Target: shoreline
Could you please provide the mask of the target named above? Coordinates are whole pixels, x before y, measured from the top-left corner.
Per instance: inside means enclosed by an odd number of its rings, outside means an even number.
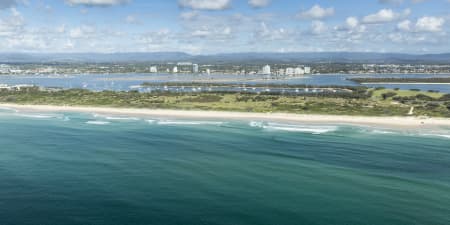
[[[254,120],[297,123],[324,124],[337,124],[358,125],[391,128],[427,129],[443,127],[450,127],[450,118],[400,117],[381,117],[359,116],[333,115],[305,114],[275,113],[261,113],[239,112],[213,111],[199,111],[177,110],[155,109],[121,108],[81,106],[63,106],[41,105],[30,105],[8,104],[0,103],[0,108],[4,108],[22,111],[43,112],[67,112],[90,113],[94,113],[110,115],[116,115],[142,117],[178,118],[185,119],[198,119],[209,120],[216,119],[239,120]]]

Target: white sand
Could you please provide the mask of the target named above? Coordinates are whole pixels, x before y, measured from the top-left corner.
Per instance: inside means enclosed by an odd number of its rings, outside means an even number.
[[[4,104],[0,104],[0,107],[15,109],[21,111],[52,112],[72,112],[93,113],[113,115],[133,116],[142,117],[167,117],[180,118],[211,119],[257,120],[293,122],[301,123],[336,124],[350,124],[389,127],[394,128],[430,128],[442,126],[450,127],[450,118],[400,117],[378,117],[356,116],[324,115],[291,114],[285,113],[256,113],[234,112],[208,111],[194,111],[172,110],[144,109],[122,108],[94,107],[70,106],[31,105]]]

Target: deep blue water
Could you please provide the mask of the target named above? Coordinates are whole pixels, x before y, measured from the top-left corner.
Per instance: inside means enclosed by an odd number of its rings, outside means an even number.
[[[233,80],[240,75],[213,75],[209,76],[203,75],[175,74],[177,75],[169,74],[81,74],[79,75],[5,75],[0,76],[0,84],[8,84],[12,85],[23,84],[29,84],[46,87],[75,88],[84,88],[92,90],[128,90],[133,89],[133,86],[140,85],[145,82],[189,82],[201,79],[205,80],[214,79],[218,79]],[[283,80],[260,81],[256,82],[249,81],[245,82],[228,82],[231,83],[250,84],[259,83],[272,83],[303,84],[320,86],[321,85],[336,85],[353,86],[358,84],[348,80],[346,78],[357,77],[401,77],[405,78],[410,77],[416,78],[417,77],[450,77],[450,74],[444,75],[423,75],[425,74],[392,75],[380,74],[366,75],[333,74],[335,75],[308,75],[298,78]],[[367,85],[373,87],[381,86],[389,88],[412,89],[420,89],[424,91],[433,90],[445,93],[450,93],[450,85],[446,84],[423,84],[419,85],[411,84],[389,85],[383,84]],[[249,79],[262,79],[268,77],[264,75],[250,75],[245,77]]]
[[[377,128],[334,125],[283,124],[257,121],[191,121],[172,119],[147,119],[71,113],[31,113],[2,110],[0,114],[0,225],[30,224],[61,225],[69,224],[92,225],[163,224],[178,225],[216,224],[287,225],[291,224],[356,225],[366,224],[375,225],[443,225],[450,224],[450,130],[432,131],[426,130],[394,131]]]

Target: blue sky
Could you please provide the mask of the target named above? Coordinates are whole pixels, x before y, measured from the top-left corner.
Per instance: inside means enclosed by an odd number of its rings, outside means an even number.
[[[0,52],[137,52],[180,51],[196,54],[206,54],[240,52],[310,52],[333,51],[384,52],[420,53],[431,53],[450,52],[450,0],[262,0],[87,0],[0,0]]]

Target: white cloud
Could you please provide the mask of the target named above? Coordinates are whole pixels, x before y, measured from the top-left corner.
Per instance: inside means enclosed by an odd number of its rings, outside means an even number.
[[[391,9],[383,9],[377,12],[378,13],[368,15],[363,18],[362,22],[368,24],[376,24],[387,23],[395,21],[408,16],[412,13],[410,9],[406,9],[401,13],[397,13],[395,12]]]
[[[397,5],[402,3],[405,1],[401,0],[377,0],[380,2],[378,3],[387,4],[397,4]]]
[[[64,24],[56,28],[56,32],[59,33],[65,33],[66,31],[66,25]]]
[[[349,33],[361,33],[366,31],[366,26],[361,24],[358,18],[354,17],[349,17],[345,20],[345,24],[340,26],[335,27],[335,30],[340,31],[346,31]]]
[[[270,0],[249,0],[248,3],[251,6],[255,8],[260,8],[265,7],[270,4]]]
[[[229,8],[231,4],[231,0],[179,0],[179,4],[181,7],[190,8],[198,10],[223,10]]]
[[[409,20],[405,20],[400,22],[397,24],[397,29],[401,31],[411,31],[411,21]]]
[[[348,17],[346,20],[346,25],[349,29],[353,29],[357,27],[359,24],[359,20],[355,17]]]
[[[16,6],[17,2],[16,0],[1,0],[0,3],[0,9],[3,9],[12,7]]]
[[[130,24],[139,24],[140,22],[138,18],[134,15],[128,15],[125,19],[125,23]]]
[[[92,6],[96,6],[105,7],[112,6],[116,5],[129,3],[132,0],[65,0],[67,4],[72,5],[77,5]]]
[[[74,28],[69,31],[69,35],[71,38],[78,39],[90,38],[94,36],[96,33],[96,28],[92,26],[86,25],[82,25],[82,26]]]
[[[299,18],[308,19],[313,19],[317,20],[319,19],[323,19],[330,16],[334,15],[335,10],[332,7],[328,8],[323,8],[319,5],[314,5],[312,8],[306,11],[300,12],[298,15]]]
[[[274,29],[269,27],[265,22],[261,22],[259,28],[259,29],[254,32],[254,37],[257,42],[262,41],[266,41],[285,40],[289,38],[287,37],[292,37],[292,33],[287,30],[283,28]]]
[[[421,17],[423,18],[419,18],[415,26],[416,26],[416,31],[421,32],[438,32],[442,31],[442,28],[445,22],[446,21],[442,18],[438,17]]]
[[[311,24],[311,33],[317,35],[319,35],[327,31],[328,29],[324,22],[320,21],[313,21]]]
[[[200,14],[196,11],[191,11],[187,12],[184,12],[180,14],[180,18],[184,20],[192,20],[198,17],[199,15]]]
[[[13,36],[18,33],[23,29],[25,24],[25,20],[21,13],[14,8],[12,8],[11,11],[11,15],[8,17],[0,19],[0,36]]]

